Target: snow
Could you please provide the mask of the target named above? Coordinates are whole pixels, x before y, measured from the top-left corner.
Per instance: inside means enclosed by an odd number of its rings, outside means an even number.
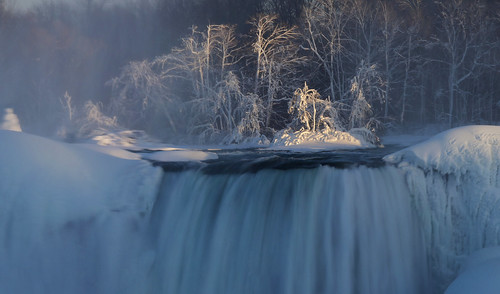
[[[385,157],[384,161],[398,166],[404,174],[423,228],[430,255],[432,274],[438,289],[443,291],[457,276],[461,269],[466,268],[465,257],[482,248],[500,246],[500,126],[479,126],[475,125],[456,128],[440,133],[425,141]],[[481,284],[483,290],[494,289],[498,282],[483,275],[487,270],[500,276],[500,264],[497,257],[484,261],[484,266],[470,267],[453,284],[448,293],[484,293],[479,291],[459,292],[461,288],[471,290],[463,285],[463,281],[474,280]]]
[[[500,288],[500,247],[490,247],[478,251],[472,254],[467,260],[463,268],[463,272],[458,277],[448,288],[444,294],[468,294],[472,293],[491,294],[497,294]]]
[[[95,144],[102,146],[111,146],[133,150],[151,149],[159,144],[157,141],[148,136],[145,132],[136,130],[123,130],[121,131],[112,132],[108,131],[104,131],[100,134],[93,136],[90,141]]]
[[[86,146],[59,142],[28,134],[9,131],[0,131],[0,238],[0,293],[139,293],[134,288],[152,262],[151,254],[144,249],[141,239],[136,236],[144,226],[155,200],[163,174],[161,170],[142,160],[126,160],[91,150]],[[112,270],[111,265],[119,265],[120,271]],[[127,246],[123,246],[123,240],[127,240]],[[98,283],[102,279],[110,283]],[[144,252],[140,256],[134,252]],[[105,250],[97,251],[97,247]]]
[[[269,148],[269,149],[274,150],[310,151],[322,150],[345,149],[370,148],[376,147],[376,145],[369,142],[359,135],[352,134],[348,132],[337,131],[329,129],[317,131],[316,132],[308,131],[297,131],[285,130],[277,134]]]
[[[112,156],[118,158],[132,160],[138,160],[142,159],[141,155],[140,154],[131,152],[126,150],[122,148],[111,146],[104,146],[96,144],[75,144],[81,146],[87,149],[91,150]]]
[[[150,138],[147,134],[142,131],[132,130],[126,130],[117,132],[108,132],[91,137],[90,143],[80,144],[86,148],[120,158],[125,159],[137,160],[141,159],[164,162],[173,162],[202,161],[216,159],[219,157],[214,153],[197,150],[195,146],[179,147],[160,143],[154,139]]]
[[[443,174],[448,174],[452,173],[457,174],[473,173],[482,176],[488,176],[491,169],[495,169],[500,161],[500,126],[479,126],[475,125],[456,128],[443,132],[423,142],[387,156],[383,159],[394,164],[402,162],[406,162],[427,170],[432,169],[437,170]]]
[[[143,153],[142,158],[154,161],[169,162],[177,162],[194,161],[198,161],[213,160],[218,159],[217,154],[211,152],[207,152],[195,150],[172,150],[168,151],[161,151],[150,153]]]
[[[9,130],[11,131],[22,132],[18,117],[17,116],[14,112],[12,108],[7,108],[4,115],[2,124],[0,126],[0,130]]]
[[[32,196],[31,200],[25,199],[28,206],[34,209],[38,206],[51,210],[50,202],[66,209],[53,212],[68,214],[72,216],[90,213],[97,208],[103,210],[128,207],[141,210],[147,208],[154,185],[150,182],[155,182],[161,173],[159,169],[154,168],[147,162],[136,160],[126,160],[113,156],[92,150],[89,146],[63,143],[32,135],[7,131],[0,131],[0,194],[3,198],[20,199]],[[8,210],[11,203],[7,202],[1,206],[0,210]],[[116,151],[110,149],[105,152],[112,153]],[[54,221],[60,220],[55,214]],[[77,208],[72,212],[69,207]],[[82,205],[73,205],[78,201]],[[118,177],[124,180],[119,182]]]

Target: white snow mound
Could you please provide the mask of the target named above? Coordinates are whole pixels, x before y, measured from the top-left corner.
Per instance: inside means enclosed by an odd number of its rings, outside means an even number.
[[[23,221],[34,227],[42,226],[47,227],[59,226],[72,219],[114,211],[128,211],[133,214],[137,214],[150,208],[156,194],[157,183],[161,177],[161,170],[153,167],[149,163],[139,160],[126,160],[91,150],[84,146],[59,142],[24,133],[0,131],[0,208],[0,227],[12,210],[23,211],[25,215]]]
[[[493,126],[475,125],[455,128],[441,133],[423,142],[387,156],[383,159],[387,162],[393,164],[404,163],[408,163],[419,167],[425,170],[436,170],[443,174],[457,174],[474,173],[478,176],[488,176],[490,170],[500,163],[500,126]]]

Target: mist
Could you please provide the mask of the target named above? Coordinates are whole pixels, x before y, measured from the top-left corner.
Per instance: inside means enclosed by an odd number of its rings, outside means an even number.
[[[200,1],[109,1],[101,0],[12,2],[0,0],[0,109],[11,108],[18,115],[23,131],[48,136],[89,136],[94,129],[113,128],[138,129],[167,141],[176,142],[187,140],[216,143],[236,143],[255,137],[272,139],[275,133],[286,128],[319,130],[325,128],[345,130],[364,128],[379,134],[393,130],[408,130],[433,125],[454,126],[475,123],[496,124],[500,119],[499,27],[500,9],[496,1],[424,1],[420,0],[380,1],[351,0],[337,1],[318,0],[308,1],[259,0],[247,1],[208,0]],[[313,105],[324,105],[321,117],[311,119],[316,125],[303,123],[310,110],[295,107],[299,88],[304,93],[305,85],[317,92]],[[280,29],[283,35],[274,39],[272,32]],[[263,35],[256,33],[264,27]]]

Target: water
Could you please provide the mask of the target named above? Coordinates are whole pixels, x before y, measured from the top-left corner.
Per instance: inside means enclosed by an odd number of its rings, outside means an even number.
[[[4,239],[0,243],[0,293],[73,293],[131,294],[254,293],[375,293],[429,293],[427,254],[424,239],[414,211],[404,177],[398,169],[383,164],[380,157],[390,150],[342,151],[311,153],[296,153],[256,150],[248,151],[218,151],[219,159],[202,164],[161,164],[166,173],[158,184],[156,197],[149,210],[137,212],[130,208],[108,211],[104,206],[94,215],[74,217],[52,224],[49,213],[33,213],[23,210],[24,204],[17,201],[2,225]],[[45,225],[28,226],[31,222]]]
[[[274,170],[266,169],[253,173],[208,175],[202,171],[188,171],[180,173],[166,173],[160,194],[151,218],[151,236],[157,256],[152,271],[150,293],[428,293],[426,254],[421,232],[415,222],[408,192],[401,174],[393,167],[368,168],[364,166],[346,169],[340,169],[325,166],[312,169]]]
[[[337,150],[313,152],[304,152],[280,151],[264,149],[230,150],[217,150],[209,152],[214,152],[218,155],[218,159],[204,162],[153,162],[154,165],[162,167],[167,172],[175,172],[189,170],[200,170],[204,173],[211,174],[231,174],[254,173],[266,169],[287,170],[300,168],[305,169],[317,168],[321,166],[328,166],[342,169],[347,168],[354,168],[360,166],[377,167],[381,167],[386,164],[381,158],[402,148],[398,145],[391,145],[384,148],[358,149]]]

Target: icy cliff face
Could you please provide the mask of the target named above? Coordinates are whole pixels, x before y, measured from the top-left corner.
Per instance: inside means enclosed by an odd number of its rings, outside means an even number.
[[[396,165],[405,172],[408,186],[425,232],[433,278],[442,290],[457,276],[466,257],[473,252],[482,248],[500,245],[500,127],[490,126],[468,126],[450,130],[437,135],[429,140],[385,157],[386,161]]]

